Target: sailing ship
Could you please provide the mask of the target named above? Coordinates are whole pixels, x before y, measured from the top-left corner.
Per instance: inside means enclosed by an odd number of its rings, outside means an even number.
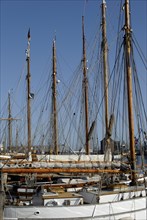
[[[143,174],[139,176],[136,165],[134,134],[133,100],[132,91],[132,35],[130,23],[130,4],[129,0],[125,0],[124,6],[125,12],[125,24],[123,28],[125,33],[123,40],[125,52],[124,55],[125,61],[124,66],[127,82],[127,91],[130,150],[128,164],[120,160],[116,161],[114,159],[111,135],[114,122],[114,115],[112,114],[109,120],[108,88],[109,88],[108,65],[108,49],[106,31],[106,1],[102,0],[102,53],[103,61],[104,83],[103,98],[105,102],[105,127],[104,150],[104,154],[100,155],[90,155],[90,139],[95,127],[95,119],[89,127],[89,119],[88,114],[89,110],[88,101],[88,85],[86,59],[86,51],[84,27],[84,17],[82,20],[83,46],[83,57],[82,61],[83,67],[83,86],[85,113],[85,146],[86,150],[84,155],[59,155],[58,142],[57,121],[56,84],[57,80],[56,75],[56,43],[54,39],[53,44],[53,51],[52,96],[52,121],[53,129],[52,136],[53,144],[51,149],[54,154],[45,155],[39,154],[32,155],[31,130],[31,94],[30,81],[31,77],[30,72],[30,30],[28,34],[27,63],[27,109],[28,151],[25,159],[17,160],[12,155],[12,159],[1,164],[1,203],[0,214],[2,220],[10,219],[66,219],[147,219],[147,182],[145,170],[142,170]],[[11,181],[7,181],[12,175]],[[41,158],[45,158],[44,162]]]

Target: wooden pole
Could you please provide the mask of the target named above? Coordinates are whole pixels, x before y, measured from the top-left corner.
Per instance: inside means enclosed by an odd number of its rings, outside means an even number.
[[[58,154],[58,140],[57,125],[57,111],[56,96],[57,95],[56,88],[56,79],[57,81],[56,76],[57,72],[56,67],[56,52],[55,39],[53,42],[53,78],[52,93],[53,101],[52,99],[53,103],[53,135],[54,151],[57,156]]]
[[[31,146],[31,97],[32,99],[31,94],[31,88],[30,90],[31,85],[31,81],[30,66],[30,38],[31,40],[30,34],[30,30],[29,28],[28,35],[28,40],[27,55],[26,62],[27,60],[27,77],[26,75],[27,83],[27,121],[28,137],[28,157],[31,161],[31,155],[32,151]]]
[[[130,17],[130,13],[129,4],[129,0],[125,0],[125,24],[124,28],[125,32],[125,63],[127,82],[127,86],[128,104],[128,111],[129,129],[130,147],[131,164],[132,172],[132,184],[135,184],[136,182],[136,165],[135,161],[136,161],[135,151],[134,132],[134,125],[133,106],[133,101],[132,82],[132,71],[130,58],[131,54],[131,36]]]
[[[89,133],[89,126],[88,111],[88,87],[87,72],[86,57],[86,49],[85,40],[84,25],[84,18],[82,15],[82,25],[83,41],[83,70],[84,80],[83,79],[84,86],[84,92],[85,108],[85,131],[86,147],[86,154],[88,155],[90,154],[89,143],[89,137],[88,139]]]
[[[118,170],[106,169],[96,169],[90,168],[92,169],[84,168],[86,169],[82,168],[3,168],[2,172],[5,173],[24,174],[22,173],[49,173],[47,174],[52,173],[110,173],[114,174],[119,173],[123,173],[123,171],[121,171],[117,169]],[[126,172],[127,174],[127,171]]]
[[[8,120],[9,118],[8,123],[8,142],[9,150],[11,153],[12,149],[12,122],[11,107],[11,102],[10,91],[8,94]]]
[[[5,197],[3,185],[3,174],[0,170],[1,183],[0,184],[0,220],[3,220],[4,218],[4,209]]]
[[[104,82],[104,95],[105,99],[104,97],[105,103],[105,130],[106,134],[109,126],[109,120],[108,103],[108,48],[106,32],[106,2],[103,0],[102,5],[102,43],[103,59],[103,66]]]

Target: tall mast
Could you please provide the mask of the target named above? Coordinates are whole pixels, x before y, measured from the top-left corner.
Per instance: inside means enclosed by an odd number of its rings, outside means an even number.
[[[85,40],[84,25],[84,16],[82,16],[82,26],[83,42],[83,69],[84,81],[83,79],[84,87],[84,91],[85,107],[85,131],[86,147],[86,153],[88,156],[90,152],[89,145],[88,135],[89,133],[89,127],[88,112],[88,86],[87,73],[86,58],[86,49]]]
[[[30,30],[29,28],[28,35],[27,55],[26,59],[27,63],[27,77],[26,75],[27,83],[27,121],[28,137],[28,159],[29,157],[31,161],[31,88],[30,90],[31,86],[31,81],[30,66],[30,42],[31,38],[30,34]]]
[[[18,154],[18,125],[16,128],[16,150]]]
[[[52,93],[53,110],[53,138],[54,148],[54,152],[57,156],[58,154],[58,141],[57,126],[57,110],[56,97],[57,93],[56,88],[56,81],[57,83],[56,78],[57,71],[56,68],[56,50],[55,39],[53,42],[53,51],[52,49],[53,53],[53,76],[52,74],[53,78]]]
[[[3,180],[4,182],[3,177],[3,173],[4,172],[0,171],[0,199],[1,197],[0,202],[0,219],[3,220],[4,218],[4,211],[5,197],[4,187]]]
[[[12,122],[11,107],[11,102],[10,91],[8,94],[8,144],[10,152],[12,151]]]
[[[125,24],[124,28],[125,32],[125,59],[127,83],[127,87],[128,103],[128,110],[129,128],[130,146],[131,165],[132,171],[132,184],[135,184],[136,180],[136,171],[135,173],[136,168],[135,159],[136,161],[135,152],[134,133],[134,123],[133,108],[133,104],[132,85],[132,73],[130,57],[131,55],[131,36],[130,17],[130,13],[129,4],[129,0],[125,0]]]
[[[8,149],[11,153],[12,149],[12,121],[15,120],[21,120],[17,118],[13,118],[11,114],[11,95],[9,91],[8,96],[8,118],[0,118],[0,120],[7,120],[8,122]]]
[[[103,66],[104,82],[104,93],[105,109],[105,132],[107,133],[109,125],[109,120],[108,103],[108,48],[106,32],[106,4],[105,0],[103,0],[102,3],[102,43],[103,59]]]

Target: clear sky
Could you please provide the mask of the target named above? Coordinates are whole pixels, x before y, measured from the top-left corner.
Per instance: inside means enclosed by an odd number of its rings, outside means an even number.
[[[32,78],[34,82],[38,80],[48,59],[51,50],[51,46],[54,35],[56,35],[57,41],[57,53],[61,54],[72,70],[76,67],[81,57],[82,49],[81,26],[81,18],[84,13],[85,17],[85,29],[87,41],[92,37],[92,35],[98,26],[99,16],[99,9],[101,2],[100,0],[90,0],[88,1],[82,0],[18,0],[0,0],[1,17],[0,22],[1,31],[0,35],[1,39],[0,44],[0,62],[1,66],[0,71],[1,79],[0,77],[1,101],[5,100],[9,89],[15,88],[23,67],[25,59],[25,50],[27,46],[27,32],[30,27],[31,31],[31,68]],[[147,45],[147,0],[132,0],[131,8],[133,17],[132,24],[135,35],[145,55],[146,53]],[[110,25],[117,25],[117,5],[116,1],[108,0],[107,3],[107,10],[109,18],[112,18],[112,21],[109,20]],[[65,76],[69,74],[68,73],[64,73]],[[110,45],[112,40],[110,39]]]
[[[82,15],[85,15],[85,31],[87,43],[93,37],[99,24],[100,14],[100,10],[101,0],[24,0],[0,0],[0,26],[1,30],[0,37],[0,96],[0,109],[6,100],[10,89],[16,89],[19,80],[21,75],[26,61],[25,51],[27,47],[27,34],[29,27],[31,30],[31,63],[32,85],[32,90],[35,91],[44,70],[48,62],[50,65],[50,57],[54,36],[56,36],[57,53],[61,60],[60,62],[62,74],[65,78],[65,81],[70,79],[74,70],[80,61],[82,52],[82,34],[81,25]],[[147,58],[147,0],[131,0],[131,6],[132,24],[133,32],[142,49],[143,52]],[[115,50],[115,39],[118,21],[119,3],[121,1],[107,0],[107,8],[108,18],[107,23],[108,31],[109,53]],[[110,55],[110,64],[113,62]],[[144,81],[143,87],[146,86]]]

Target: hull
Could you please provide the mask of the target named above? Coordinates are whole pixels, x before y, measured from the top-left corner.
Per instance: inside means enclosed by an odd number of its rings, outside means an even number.
[[[133,198],[131,199],[114,202],[91,205],[68,206],[55,206],[51,207],[39,206],[22,206],[24,207],[18,206],[20,207],[14,206],[6,206],[4,210],[4,220],[20,220],[33,219],[31,220],[40,219],[55,219],[74,219],[97,219],[102,220],[102,219],[106,220],[107,219],[111,220],[112,219],[119,220],[126,219],[130,220],[132,219],[143,220],[147,219],[147,197],[139,197],[137,198]]]
[[[139,189],[139,185],[136,189],[136,186],[134,191],[134,187],[130,187],[126,188],[122,186],[122,188],[118,190],[114,191],[101,191],[100,197],[99,195],[98,197],[99,193],[98,192],[93,190],[93,187],[92,190],[89,188],[85,190],[85,189],[80,192],[83,198],[85,203],[90,204],[103,203],[115,202],[130,199],[144,197],[146,196],[146,190],[145,190],[142,188]]]

